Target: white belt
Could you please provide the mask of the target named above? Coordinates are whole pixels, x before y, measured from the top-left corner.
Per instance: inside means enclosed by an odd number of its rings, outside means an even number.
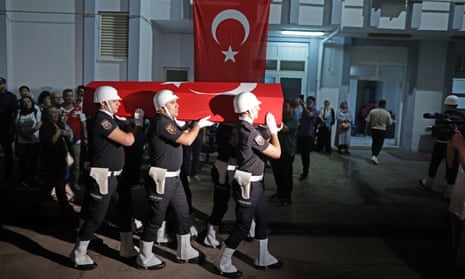
[[[250,182],[257,182],[263,180],[263,173],[262,175],[252,176],[251,175]]]
[[[176,170],[178,171],[167,171],[165,175],[166,178],[176,177],[179,176],[180,172],[180,170]]]
[[[122,171],[123,170],[120,170],[116,171],[108,171],[108,177],[113,176],[117,176],[121,175]]]
[[[238,166],[236,165],[227,165],[227,169],[228,171],[232,171],[236,170]]]

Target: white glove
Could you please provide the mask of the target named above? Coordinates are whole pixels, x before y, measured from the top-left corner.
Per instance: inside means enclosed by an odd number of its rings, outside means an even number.
[[[279,127],[277,126],[275,118],[273,114],[269,112],[266,115],[266,123],[267,127],[271,134],[277,134],[282,128],[282,124],[281,127]]]
[[[115,118],[120,121],[125,121],[123,122],[127,121],[127,118],[125,117],[120,116],[116,115],[114,115]]]
[[[202,128],[211,126],[215,123],[214,122],[207,120],[212,116],[206,116],[208,117],[201,118],[198,122],[199,127]]]
[[[175,119],[175,121],[178,126],[178,127],[183,128],[184,128],[185,124],[186,126],[186,121],[182,121],[182,120]]]
[[[134,113],[134,122],[136,126],[138,126],[142,127],[144,123],[144,110],[141,108],[137,108]]]

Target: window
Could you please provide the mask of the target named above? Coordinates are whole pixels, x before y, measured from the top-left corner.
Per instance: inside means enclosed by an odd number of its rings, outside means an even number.
[[[188,81],[188,69],[165,69],[166,77],[165,81]]]
[[[99,53],[101,58],[108,59],[127,59],[128,55],[128,40],[129,18],[129,14],[120,12],[101,12],[100,15],[100,46]]]

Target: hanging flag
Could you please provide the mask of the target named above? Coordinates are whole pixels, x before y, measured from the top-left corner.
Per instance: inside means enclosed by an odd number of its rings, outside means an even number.
[[[265,71],[269,10],[271,0],[195,0],[194,3],[195,81],[263,82]]]

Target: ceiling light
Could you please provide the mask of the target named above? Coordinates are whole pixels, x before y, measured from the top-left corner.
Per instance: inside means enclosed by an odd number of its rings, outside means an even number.
[[[281,31],[281,34],[286,35],[304,36],[310,36],[314,37],[319,36],[323,36],[324,34],[324,32],[314,31]]]

